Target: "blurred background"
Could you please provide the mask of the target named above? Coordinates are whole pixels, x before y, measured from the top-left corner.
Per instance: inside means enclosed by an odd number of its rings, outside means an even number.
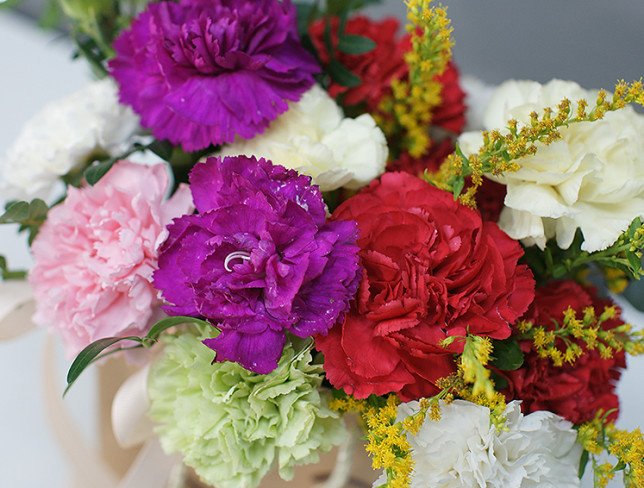
[[[543,82],[553,78],[572,79],[589,88],[611,87],[617,79],[639,79],[644,73],[644,28],[644,0],[613,0],[604,2],[584,0],[444,0],[455,29],[455,59],[464,74],[475,75],[486,82],[495,84],[509,78],[533,79]],[[18,134],[22,125],[48,102],[81,88],[90,75],[83,62],[75,63],[71,60],[72,47],[62,30],[41,30],[38,22],[56,26],[56,19],[40,0],[25,0],[18,5],[18,10],[0,7],[0,58],[3,67],[0,72],[0,158]],[[32,488],[60,488],[69,486],[66,461],[49,431],[42,396],[42,352],[45,331],[33,331],[25,336],[0,345],[0,487]],[[642,378],[644,374],[644,360],[632,360],[619,387],[623,399],[621,427],[630,428],[644,424]],[[79,383],[65,401],[88,440],[96,440],[98,430],[93,416],[96,410],[94,373],[90,372]],[[29,259],[23,239],[15,236],[15,228],[0,226],[0,253],[7,256],[13,268],[29,267]],[[377,16],[394,15],[403,18],[405,10],[402,0],[384,0],[380,6],[372,7],[369,12]],[[55,386],[61,391],[64,375],[68,362],[60,355],[54,377],[61,383]],[[644,327],[643,315],[634,313],[631,320]],[[631,294],[642,302],[644,290],[632,289]],[[0,6],[7,7],[13,0],[0,0]]]

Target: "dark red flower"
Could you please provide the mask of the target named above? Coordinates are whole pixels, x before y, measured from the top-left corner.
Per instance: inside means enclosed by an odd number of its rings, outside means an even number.
[[[348,106],[365,104],[368,112],[375,112],[384,96],[391,94],[391,84],[393,80],[405,79],[408,75],[409,70],[403,55],[412,48],[409,35],[398,36],[399,21],[393,17],[378,21],[362,16],[355,16],[346,22],[345,33],[353,35],[359,35],[372,39],[376,44],[376,48],[366,54],[354,55],[346,54],[337,50],[339,18],[331,18],[331,40],[337,60],[361,78],[362,82],[359,86],[350,89],[332,81],[328,91],[332,97],[344,96],[343,103]],[[433,111],[432,126],[441,128],[455,134],[460,134],[465,124],[465,95],[459,84],[459,74],[454,64],[450,63],[445,71],[438,79],[442,85],[442,104]],[[309,33],[314,46],[323,65],[329,65],[330,57],[324,40],[325,20],[318,20],[310,26]]]
[[[404,59],[404,53],[410,49],[410,42],[407,36],[398,39],[399,20],[392,18],[387,18],[378,22],[363,16],[355,16],[348,21],[345,30],[347,34],[364,36],[373,40],[376,44],[376,48],[366,54],[356,55],[345,54],[337,50],[339,18],[331,18],[331,26],[332,42],[338,61],[362,78],[362,82],[360,86],[353,88],[344,87],[334,82],[329,88],[330,95],[335,98],[344,93],[344,103],[350,106],[365,103],[369,111],[374,111],[385,94],[389,94],[391,82],[396,79],[401,79],[407,76],[408,68]],[[320,19],[312,24],[309,31],[312,42],[318,53],[321,63],[328,66],[330,60],[329,54],[324,41],[325,21]]]
[[[388,164],[387,171],[402,171],[417,176],[422,175],[426,170],[430,172],[436,172],[446,157],[454,151],[454,143],[448,138],[437,143],[433,143],[427,153],[422,158],[413,158],[410,154],[406,152],[400,155],[398,159]]]
[[[488,179],[484,179],[482,186],[477,190],[476,199],[477,207],[481,214],[484,221],[488,221],[497,222],[504,207],[504,202],[507,191],[506,186]]]
[[[441,104],[432,112],[432,126],[441,128],[454,134],[460,134],[465,126],[465,115],[466,111],[465,98],[465,93],[460,85],[460,74],[455,64],[450,62],[442,75],[437,78],[442,86],[441,99]]]
[[[406,173],[387,173],[362,192],[343,203],[333,214],[332,219],[358,221],[360,236],[358,242],[363,270],[362,281],[350,313],[342,324],[335,326],[326,337],[318,336],[315,344],[324,354],[327,377],[332,384],[359,398],[394,392],[405,400],[436,394],[435,381],[452,373],[455,367],[453,354],[462,352],[463,341],[456,341],[446,350],[440,342],[448,336],[465,336],[468,332],[497,339],[507,338],[511,332],[510,325],[526,311],[534,296],[534,281],[528,267],[516,264],[523,252],[519,244],[501,231],[496,224],[482,221],[479,213],[455,202],[452,196]]]
[[[526,413],[542,410],[551,411],[577,424],[591,420],[599,410],[607,411],[619,408],[619,401],[615,391],[616,385],[621,375],[621,369],[625,368],[625,354],[617,351],[611,359],[602,359],[597,350],[588,351],[572,365],[566,364],[560,367],[554,366],[550,360],[541,358],[532,348],[530,341],[522,341],[521,346],[526,355],[524,364],[519,370],[502,373],[510,382],[505,394],[510,399],[522,399],[522,411]],[[591,306],[599,313],[606,307],[614,304],[609,300],[599,298],[594,289],[582,286],[572,281],[560,281],[551,283],[537,290],[535,300],[524,318],[536,324],[550,328],[554,327],[553,320],[560,322],[563,318],[565,310],[570,307],[581,315],[584,309]],[[611,329],[623,324],[619,317],[603,323],[604,329]],[[613,420],[617,418],[617,410],[609,418]]]

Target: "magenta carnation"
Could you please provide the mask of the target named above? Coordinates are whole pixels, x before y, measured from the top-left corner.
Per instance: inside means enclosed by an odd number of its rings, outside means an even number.
[[[181,185],[172,198],[166,201],[170,183],[166,168],[162,165],[146,166],[121,160],[95,186],[78,189],[70,187],[65,202],[51,209],[32,247],[34,266],[29,276],[37,307],[34,321],[39,325],[53,329],[62,337],[69,355],[74,355],[95,340],[107,337],[145,334],[160,305],[156,291],[151,282],[156,263],[157,249],[166,232],[165,227],[172,219],[193,210],[187,185]]]
[[[168,227],[169,236],[160,251],[159,268],[154,275],[154,282],[168,304],[164,309],[168,314],[205,317],[222,331],[217,338],[205,341],[206,345],[216,351],[216,361],[236,361],[253,372],[268,373],[276,368],[284,346],[287,332],[302,338],[318,334],[324,335],[343,317],[357,289],[359,272],[356,223],[352,221],[326,222],[326,210],[319,188],[310,184],[310,178],[263,160],[241,156],[225,158],[209,158],[206,163],[195,166],[190,177],[193,200],[200,214],[183,216]]]
[[[296,8],[290,1],[266,0],[183,0],[152,3],[113,44],[117,55],[110,63],[111,72],[119,85],[121,102],[132,106],[141,117],[143,125],[150,128],[157,138],[166,139],[191,151],[233,141],[236,136],[251,138],[265,129],[271,121],[287,110],[289,101],[297,101],[313,84],[319,68],[313,57],[300,44],[296,26]]]

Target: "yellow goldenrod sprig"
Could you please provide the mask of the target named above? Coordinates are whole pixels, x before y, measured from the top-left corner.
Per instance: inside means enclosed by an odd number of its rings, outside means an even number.
[[[614,353],[624,350],[630,354],[636,355],[644,353],[644,336],[642,331],[634,331],[630,324],[624,324],[611,329],[604,329],[603,324],[607,321],[615,318],[617,314],[616,307],[605,307],[599,316],[593,307],[585,308],[581,317],[570,306],[565,312],[561,322],[555,322],[555,328],[540,326],[528,321],[519,321],[517,327],[523,338],[532,340],[535,350],[540,357],[550,359],[555,366],[560,367],[565,363],[574,364],[586,351],[597,350],[602,358],[607,359],[613,357]]]
[[[444,401],[452,401],[455,397],[489,408],[491,421],[499,430],[506,428],[506,416],[505,412],[507,406],[505,396],[501,393],[494,391],[493,396],[488,396],[486,392],[474,393],[474,389],[472,384],[465,381],[462,368],[452,375],[437,381],[437,387],[445,391],[449,392]]]
[[[639,80],[629,84],[623,81],[617,83],[612,98],[603,89],[599,92],[593,108],[588,111],[589,103],[585,100],[579,100],[574,111],[571,101],[565,98],[554,108],[545,108],[540,116],[536,111],[532,113],[528,124],[520,126],[517,120],[511,119],[504,130],[483,131],[483,143],[476,154],[465,156],[459,149],[446,159],[439,171],[434,174],[426,174],[426,180],[439,187],[453,192],[464,204],[475,206],[474,197],[483,180],[483,174],[498,174],[517,171],[520,167],[519,159],[537,153],[539,143],[548,145],[561,138],[561,129],[575,123],[596,121],[601,119],[609,112],[621,109],[631,103],[644,105],[644,84]],[[471,184],[465,193],[461,195],[466,177],[471,177]]]
[[[435,397],[419,399],[419,411],[404,419],[398,420],[398,408],[400,401],[395,395],[391,395],[385,399],[378,397],[371,397],[366,400],[357,400],[352,397],[344,395],[333,399],[330,403],[331,408],[342,413],[352,412],[360,415],[366,432],[367,445],[366,450],[372,459],[372,465],[375,470],[383,470],[387,475],[387,488],[409,488],[414,463],[407,434],[417,435],[425,421],[427,417],[436,421],[440,419],[440,401],[450,402],[453,398],[451,391],[455,385],[450,381],[446,381],[445,386]]]
[[[644,437],[639,428],[631,431],[617,429],[614,424],[607,421],[607,413],[600,412],[593,420],[580,426],[578,433],[578,440],[585,450],[587,458],[591,460],[594,473],[595,487],[604,488],[617,472],[622,471],[625,487],[632,488],[644,486]]]
[[[490,378],[490,370],[486,367],[490,360],[493,349],[492,343],[489,338],[472,335],[468,335],[465,339],[465,343],[462,355],[460,356],[458,364],[458,369],[465,383],[473,385],[471,395],[475,397],[482,395],[489,399],[493,399],[495,396],[494,384]]]
[[[394,80],[391,85],[392,93],[383,99],[375,116],[379,124],[390,140],[400,141],[402,148],[406,149],[412,157],[418,158],[423,156],[431,146],[429,131],[433,111],[441,102],[442,85],[437,79],[445,70],[450,59],[453,43],[451,35],[452,29],[445,7],[440,6],[432,7],[432,0],[406,0],[409,22],[407,29],[410,35],[412,48],[404,57],[409,69],[409,77],[405,80]]]

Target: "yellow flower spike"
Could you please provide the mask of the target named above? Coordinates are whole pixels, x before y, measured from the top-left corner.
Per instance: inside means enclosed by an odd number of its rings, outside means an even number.
[[[609,101],[607,92],[603,90],[599,92],[593,108],[589,110],[589,102],[583,99],[576,101],[576,109],[572,110],[571,100],[564,99],[552,108],[545,108],[541,114],[532,111],[529,124],[520,128],[516,120],[510,120],[503,132],[497,131],[483,132],[483,143],[476,155],[457,155],[458,161],[445,161],[437,173],[426,178],[429,182],[449,191],[454,191],[454,177],[466,177],[487,174],[499,175],[504,173],[518,171],[521,166],[521,158],[535,154],[538,150],[537,144],[550,144],[562,138],[560,129],[576,123],[590,122],[602,119],[607,112],[621,109],[630,104],[644,105],[644,83],[640,80],[628,84],[622,81],[615,86],[613,97]],[[478,156],[481,164],[480,168],[472,168],[471,163],[473,156]],[[478,187],[473,186],[466,198],[472,202]],[[621,281],[614,286],[624,286]],[[640,249],[635,246],[632,252]]]
[[[561,322],[554,321],[554,330],[548,330],[542,326],[536,326],[530,323],[520,322],[516,326],[523,338],[532,341],[534,349],[540,358],[548,359],[557,367],[563,366],[564,363],[573,364],[588,351],[598,350],[601,358],[608,359],[614,357],[615,352],[624,350],[630,354],[644,354],[644,331],[633,331],[631,326],[625,324],[605,330],[603,324],[607,321],[617,318],[617,309],[613,306],[603,308],[601,315],[592,307],[585,308],[579,316],[572,308],[565,309]]]
[[[444,72],[451,57],[452,40],[450,22],[445,9],[441,7],[432,7],[432,0],[406,0],[408,24],[407,29],[411,38],[411,50],[405,54],[405,61],[409,68],[408,80],[394,80],[391,85],[394,110],[391,105],[381,103],[379,108],[381,112],[375,120],[393,120],[392,124],[379,124],[390,140],[401,141],[402,145],[401,149],[410,153],[412,157],[419,158],[426,154],[431,145],[429,131],[433,109],[440,105],[442,86],[435,78]]]

